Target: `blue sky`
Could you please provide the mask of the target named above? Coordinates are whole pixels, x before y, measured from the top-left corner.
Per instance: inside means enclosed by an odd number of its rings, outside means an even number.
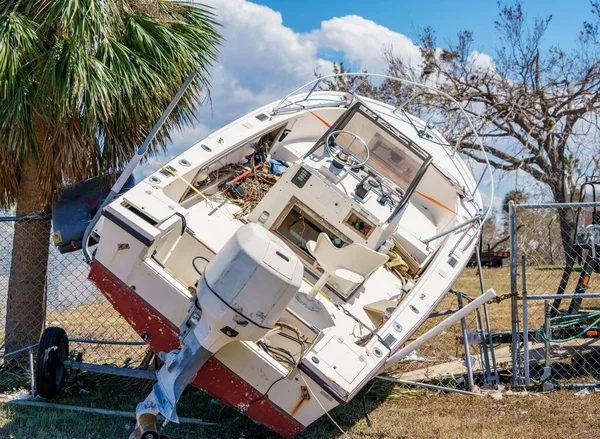
[[[218,63],[211,69],[212,106],[204,106],[198,110],[199,121],[182,132],[173,133],[173,141],[165,155],[153,158],[136,172],[138,179],[152,172],[160,166],[212,132],[252,110],[281,98],[294,89],[313,79],[315,71],[325,74],[331,72],[332,61],[344,60],[354,70],[364,67],[373,72],[384,73],[385,67],[382,56],[384,47],[393,47],[395,53],[412,62],[420,62],[419,50],[415,43],[417,29],[430,25],[435,29],[440,45],[452,38],[458,30],[468,29],[474,32],[475,43],[473,49],[492,56],[499,40],[493,25],[499,11],[494,0],[475,0],[447,1],[421,0],[417,1],[387,0],[305,0],[301,1],[277,0],[199,0],[214,7],[222,28],[224,39]],[[523,6],[530,16],[553,16],[545,41],[546,45],[560,45],[565,49],[572,46],[585,19],[591,17],[589,0],[523,0]],[[515,181],[520,187],[531,187],[531,180],[513,176],[503,178],[497,189],[496,205],[507,190],[515,189]],[[530,190],[540,192],[539,187]]]
[[[355,14],[415,39],[415,29],[430,25],[434,28],[441,42],[451,38],[461,29],[473,30],[476,41],[476,49],[490,53],[497,44],[497,36],[494,29],[494,22],[498,16],[498,9],[495,0],[421,0],[417,1],[395,0],[318,0],[291,1],[287,0],[259,0],[255,2],[281,12],[284,24],[298,32],[309,32],[318,27],[322,21],[341,16]],[[546,36],[546,42],[567,47],[572,44],[583,21],[590,16],[591,7],[588,0],[523,0],[523,7],[530,17],[545,17],[552,15],[550,30]]]

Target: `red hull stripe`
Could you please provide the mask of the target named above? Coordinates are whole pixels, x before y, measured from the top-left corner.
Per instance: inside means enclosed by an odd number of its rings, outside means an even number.
[[[287,438],[292,438],[302,431],[305,427],[270,401],[268,397],[256,400],[262,396],[251,385],[234,373],[222,363],[213,357],[202,367],[192,384],[193,385],[241,412],[245,415]],[[94,261],[90,270],[89,279],[93,281],[111,303],[117,312],[125,318],[138,334],[146,336],[146,341],[155,353],[167,352],[180,347],[178,329],[127,286],[114,276],[104,267],[98,261]]]

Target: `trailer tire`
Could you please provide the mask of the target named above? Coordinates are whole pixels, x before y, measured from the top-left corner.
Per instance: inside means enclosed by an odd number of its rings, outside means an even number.
[[[35,375],[36,389],[38,394],[45,398],[55,398],[60,392],[63,386],[66,374],[64,363],[68,358],[69,354],[68,339],[66,332],[62,328],[56,327],[47,327],[42,334],[38,348]]]

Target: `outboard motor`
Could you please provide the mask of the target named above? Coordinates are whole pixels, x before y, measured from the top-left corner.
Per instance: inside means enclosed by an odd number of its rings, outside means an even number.
[[[152,392],[136,409],[137,427],[131,438],[159,439],[154,420],[159,412],[169,421],[178,422],[175,406],[185,388],[194,378],[206,361],[228,343],[244,340],[257,341],[273,328],[282,314],[301,286],[303,274],[303,264],[284,242],[263,227],[255,224],[241,226],[206,267],[197,287],[197,295],[180,329],[180,336],[182,348],[161,356],[164,360],[164,364],[157,374],[158,381],[154,386]]]

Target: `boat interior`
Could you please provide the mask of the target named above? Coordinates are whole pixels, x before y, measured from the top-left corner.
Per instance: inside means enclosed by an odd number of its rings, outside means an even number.
[[[241,131],[233,142],[226,136],[228,127],[187,151],[145,181],[160,192],[152,191],[152,208],[135,189],[125,194],[118,208],[137,221],[141,219],[159,231],[142,260],[188,297],[195,294],[196,284],[203,269],[237,228],[248,222],[261,224],[280,238],[300,257],[305,266],[305,280],[298,299],[292,301],[280,319],[280,325],[252,348],[260,351],[284,373],[300,363],[304,354],[321,340],[320,355],[321,362],[335,364],[341,353],[360,357],[365,353],[361,349],[393,313],[430,263],[447,237],[427,240],[454,225],[463,201],[455,184],[432,164],[432,155],[361,100],[351,105],[321,108],[318,112],[302,112],[272,121],[265,112],[252,115],[239,127],[229,127],[230,132],[245,127],[254,134],[245,137]],[[358,361],[339,371],[340,379],[349,386],[362,379],[367,362]],[[325,337],[329,330],[344,335],[344,341],[334,346]],[[390,264],[397,257],[402,263]]]

